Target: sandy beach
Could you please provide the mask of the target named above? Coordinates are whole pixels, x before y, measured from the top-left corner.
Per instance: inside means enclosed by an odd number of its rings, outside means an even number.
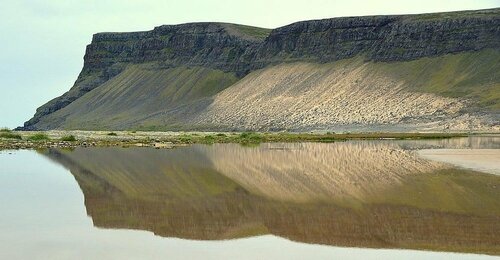
[[[493,174],[500,175],[500,149],[425,149],[418,152],[419,155],[427,159],[452,164],[456,166]]]

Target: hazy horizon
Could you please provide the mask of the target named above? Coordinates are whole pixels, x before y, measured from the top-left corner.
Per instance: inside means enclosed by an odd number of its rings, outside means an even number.
[[[0,58],[3,62],[0,66],[0,126],[12,128],[21,125],[34,114],[36,108],[70,89],[82,68],[85,46],[90,43],[92,35],[99,32],[141,31],[150,30],[159,25],[195,22],[227,22],[269,28],[275,28],[299,21],[347,16],[411,14],[495,8],[500,6],[500,0],[478,1],[400,1],[396,2],[382,1],[329,1],[321,0],[299,1],[226,1],[222,0],[178,2],[174,1],[130,1],[126,3],[116,0],[103,2],[94,0],[85,2],[56,0],[52,1],[25,1],[6,2],[0,11],[3,20],[0,29],[2,36]]]

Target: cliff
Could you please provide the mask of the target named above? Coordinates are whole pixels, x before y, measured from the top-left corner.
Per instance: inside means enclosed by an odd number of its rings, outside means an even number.
[[[93,36],[92,43],[87,46],[84,58],[84,66],[73,87],[63,95],[52,100],[38,109],[34,117],[24,124],[27,129],[38,122],[40,118],[64,107],[123,71],[128,64],[151,62],[157,62],[154,67],[169,68],[182,65],[187,66],[201,66],[229,71],[236,71],[241,74],[248,66],[248,62],[238,61],[246,49],[258,44],[269,30],[265,29],[239,25],[210,23],[193,23],[189,24],[160,26],[151,31],[126,33],[98,33]]]
[[[104,86],[112,80],[133,67],[155,72],[171,70],[175,68],[198,68],[209,71],[203,75],[211,79],[212,73],[224,74],[224,79],[232,78],[236,80],[223,80],[210,94],[196,95],[197,99],[185,100],[184,104],[169,101],[170,105],[151,103],[149,109],[140,112],[149,118],[159,113],[168,114],[170,118],[181,118],[202,113],[212,102],[217,93],[231,87],[234,82],[256,71],[285,63],[304,62],[316,64],[326,64],[348,59],[361,60],[365,63],[376,64],[405,64],[417,60],[488,51],[495,58],[484,66],[497,65],[500,46],[500,9],[417,15],[350,17],[299,22],[272,30],[241,25],[218,23],[197,23],[159,26],[150,31],[126,33],[99,33],[94,35],[91,44],[87,46],[83,69],[73,87],[63,95],[38,108],[34,117],[25,123],[24,129],[81,128],[83,122],[68,124],[65,120],[73,115],[72,111],[80,111],[77,107],[57,115],[53,114],[68,106],[86,94]],[[465,97],[479,104],[480,110],[497,111],[499,107],[498,73],[492,72],[484,76],[490,81],[482,82],[492,99],[476,95],[470,83],[466,90],[436,91],[427,85],[410,91],[431,92],[440,96]],[[135,118],[116,125],[94,126],[109,128],[137,128],[144,119]],[[175,120],[166,124],[157,119],[156,126],[178,124],[188,125],[186,129],[203,128],[205,123],[196,125],[194,121]],[[170,87],[171,82],[155,82],[157,88]],[[143,85],[129,85],[129,91]],[[211,128],[218,128],[217,123],[209,122]],[[315,129],[314,121],[308,128]],[[406,80],[402,74],[398,80]],[[292,126],[285,126],[281,128],[295,128]],[[458,85],[446,82],[450,86]],[[169,100],[178,100],[170,96]],[[183,84],[176,86],[182,89]],[[251,125],[245,128],[252,129]],[[194,88],[199,89],[195,83]]]

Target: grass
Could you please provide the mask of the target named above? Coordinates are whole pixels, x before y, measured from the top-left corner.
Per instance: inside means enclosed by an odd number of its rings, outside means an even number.
[[[182,135],[178,137],[178,140],[182,143],[192,143],[193,139],[193,136],[189,135]]]
[[[203,138],[205,139],[205,143],[212,144],[210,143],[214,143],[215,139],[216,138],[212,135],[207,135]]]
[[[168,141],[174,143],[190,144],[199,143],[211,144],[214,143],[239,143],[245,145],[257,144],[265,142],[330,142],[350,140],[365,140],[388,139],[396,139],[400,140],[407,139],[442,139],[456,137],[464,137],[469,135],[462,133],[335,133],[329,132],[325,134],[319,133],[269,133],[247,132],[241,133],[227,133],[205,134],[184,134],[177,136],[165,136],[161,141]]]
[[[261,143],[281,143],[304,142],[321,142],[325,143],[352,140],[403,139],[415,140],[416,139],[441,139],[459,137],[468,137],[469,133],[336,133],[332,132],[322,133],[299,133],[283,132],[279,133],[273,132],[233,132],[225,133],[186,133],[179,135],[166,135],[154,137],[154,142],[168,142],[174,144],[203,144],[226,143],[237,143],[245,146],[252,147],[257,146]],[[94,139],[87,139],[98,142],[97,146],[112,146],[117,145],[126,146],[134,144],[149,144],[153,142],[151,137],[141,135],[130,139],[118,139],[114,138],[98,137]],[[13,132],[1,131],[0,136],[3,140],[0,144],[0,149],[9,147],[16,142],[7,140],[15,140],[44,141],[51,139],[44,133],[39,133],[26,137]],[[56,140],[72,142],[78,140],[69,131],[66,135]],[[125,136],[130,138],[130,132],[109,132],[107,136]],[[31,144],[37,146],[46,144],[43,142],[35,142]],[[75,142],[74,145],[79,145]]]
[[[70,141],[68,142],[76,141],[76,137],[73,135],[68,135],[70,136],[65,136],[61,138],[61,141]]]
[[[13,139],[21,140],[23,138],[18,134],[13,133],[10,131],[4,131],[3,128],[1,132],[0,130],[0,138]]]
[[[229,26],[235,29],[240,33],[247,36],[257,39],[263,40],[264,39],[269,35],[272,30],[270,29],[257,27],[242,25],[238,25],[234,24]]]
[[[499,11],[489,10],[470,10],[472,11],[466,10],[468,11],[449,12],[427,13],[425,14],[409,15],[405,18],[407,19],[419,21],[427,21],[443,19],[452,18],[452,19],[463,18],[467,17],[482,18],[490,17],[492,18],[497,16]]]
[[[43,141],[51,139],[45,134],[43,133],[39,133],[28,137],[28,140],[35,141]]]
[[[481,51],[429,58],[422,58],[414,61],[391,63],[381,63],[373,64],[374,73],[388,75],[392,77],[405,79],[408,83],[409,91],[432,93],[447,97],[453,97],[468,98],[476,101],[477,106],[498,111],[500,110],[500,75],[496,72],[500,70],[500,51],[489,49]]]
[[[110,91],[121,97],[115,101],[111,107],[103,106],[97,106],[90,112],[83,115],[78,112],[84,109],[73,104],[66,108],[70,114],[65,122],[66,128],[85,130],[106,129],[111,130],[109,124],[118,125],[138,116],[142,117],[142,113],[131,112],[128,108],[132,100],[147,98],[149,102],[137,106],[147,108],[146,113],[153,113],[158,111],[152,108],[162,107],[169,110],[180,105],[190,104],[202,98],[210,97],[237,82],[239,78],[235,73],[201,67],[180,67],[159,69],[157,63],[147,63],[128,66],[125,70],[108,81],[99,88],[79,98],[82,103],[100,99],[101,95]],[[166,130],[165,121],[153,118],[131,128],[128,130],[143,131],[155,131]],[[139,90],[136,86],[134,79],[145,78]],[[102,110],[116,111],[111,114],[112,121],[108,117]],[[144,93],[157,93],[144,98]],[[160,92],[157,86],[165,86]],[[58,110],[52,115],[57,118]],[[177,120],[172,119],[168,124],[173,123]]]
[[[263,134],[251,132],[244,132],[246,133],[241,133],[239,137],[241,143],[259,143],[263,141],[265,136]]]

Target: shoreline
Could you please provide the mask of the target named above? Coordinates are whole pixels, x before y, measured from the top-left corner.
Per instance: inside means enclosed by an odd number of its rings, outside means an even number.
[[[496,175],[500,175],[500,149],[422,149],[417,152],[422,158],[452,165],[462,168],[482,172]]]
[[[89,131],[71,130],[65,131],[61,130],[39,131],[12,131],[3,129],[0,133],[0,150],[36,149],[47,148],[103,147],[116,146],[129,147],[134,146],[138,147],[171,148],[193,144],[236,143],[251,145],[251,144],[281,142],[331,142],[351,140],[382,140],[386,139],[405,140],[428,139],[442,139],[473,136],[478,135],[492,135],[496,136],[500,134],[494,133],[420,133],[415,132],[387,133],[378,132],[362,133],[304,133],[282,132],[157,132],[135,131]]]

